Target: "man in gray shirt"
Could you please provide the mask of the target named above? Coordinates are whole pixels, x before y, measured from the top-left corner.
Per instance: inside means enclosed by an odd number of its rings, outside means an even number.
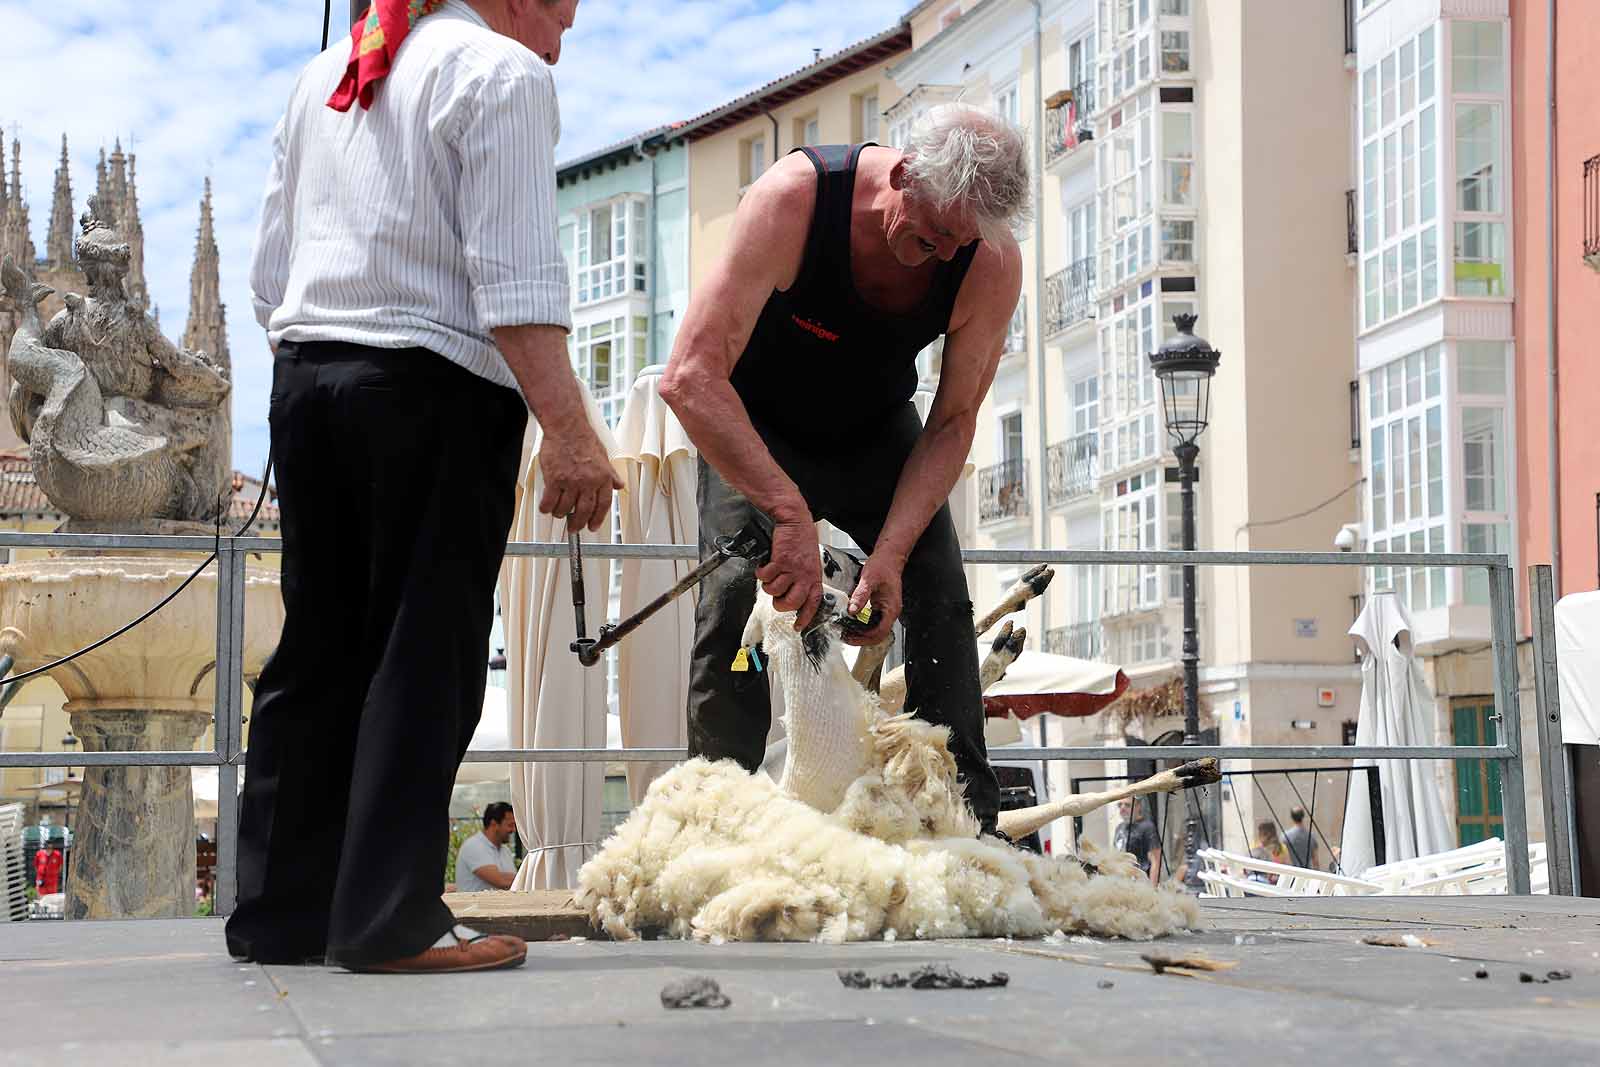
[[[462,843],[457,852],[455,884],[458,892],[475,892],[510,889],[516,872],[515,860],[508,843],[516,830],[515,818],[511,805],[503,801],[487,805],[482,815],[483,829]]]
[[[1284,838],[1292,863],[1303,868],[1316,869],[1316,846],[1314,838],[1305,824],[1306,814],[1303,808],[1296,806],[1290,811],[1292,826],[1285,833]]]

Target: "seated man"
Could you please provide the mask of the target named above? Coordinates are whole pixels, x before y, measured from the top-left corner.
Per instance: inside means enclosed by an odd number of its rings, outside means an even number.
[[[771,718],[765,674],[730,670],[760,580],[780,610],[797,611],[802,629],[817,611],[823,584],[814,521],[828,519],[871,553],[848,605],[854,614],[870,603],[882,617],[853,642],[876,644],[904,612],[909,711],[952,729],[951,745],[971,808],[986,831],[994,829],[1000,790],[986,756],[972,610],[947,499],[969,455],[979,409],[993,379],[1020,288],[1021,256],[1011,230],[1029,210],[1028,150],[1020,131],[993,115],[960,105],[935,108],[902,150],[870,145],[801,148],[774,165],[744,194],[727,248],[691,301],[660,390],[698,448],[701,556],[762,511],[774,524],[771,562],[758,570],[738,560],[717,570],[700,588],[688,710],[690,754],[760,767]],[[926,427],[913,407],[917,353],[942,335],[946,338],[941,375]]]
[[[476,892],[497,889],[510,889],[516,873],[515,860],[508,843],[516,830],[515,818],[511,804],[503,802],[488,804],[482,815],[483,829],[462,843],[457,853],[455,886],[458,892]]]

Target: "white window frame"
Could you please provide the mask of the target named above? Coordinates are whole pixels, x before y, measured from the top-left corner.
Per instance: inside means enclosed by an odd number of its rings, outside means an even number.
[[[882,114],[879,109],[879,97],[875,88],[858,96],[859,142],[878,142]]]
[[[994,98],[994,111],[1012,125],[1020,125],[1019,85],[1014,79],[995,91]]]
[[[1440,207],[1448,211],[1448,226],[1439,252],[1442,258],[1448,250],[1446,292],[1465,299],[1510,300],[1515,295],[1513,237],[1509,215],[1513,194],[1511,126],[1514,119],[1507,90],[1512,77],[1510,53],[1511,33],[1507,18],[1452,18],[1440,22],[1439,71],[1448,89],[1448,108],[1441,111],[1439,132],[1446,179],[1439,191]],[[1497,109],[1499,139],[1496,210],[1466,212],[1459,208],[1457,196],[1457,117],[1461,106],[1492,105]],[[1470,93],[1455,84],[1454,49],[1456,34],[1465,28],[1493,22],[1500,26],[1500,90]],[[1482,226],[1498,243],[1498,260],[1477,260],[1499,265],[1498,292],[1462,291],[1457,272],[1457,263],[1475,262],[1462,256],[1463,235],[1470,226]]]
[[[1116,479],[1106,487],[1102,505],[1102,537],[1106,550],[1159,550],[1162,473],[1158,465]],[[1105,586],[1105,611],[1110,616],[1158,608],[1162,601],[1159,566],[1148,565],[1116,565],[1111,568],[1112,578]]]
[[[1405,38],[1377,61],[1364,69],[1357,81],[1358,105],[1357,152],[1362,298],[1359,304],[1361,333],[1441,299],[1442,248],[1438,236],[1449,214],[1440,194],[1441,142],[1451,112],[1440,60],[1446,46],[1442,23],[1434,23]]]
[[[1453,514],[1459,495],[1459,461],[1453,443],[1457,433],[1449,386],[1451,357],[1444,343],[1435,343],[1369,369],[1362,377],[1363,463],[1367,478],[1363,507],[1367,517],[1370,550],[1405,554],[1426,551],[1446,552],[1455,540]],[[1433,610],[1455,602],[1455,584],[1447,568],[1396,566],[1372,568],[1367,585],[1371,592],[1393,591],[1410,610]],[[1395,519],[1400,509],[1405,511],[1404,519]]]
[[[648,292],[650,218],[647,199],[633,193],[587,204],[577,212],[574,248],[576,260],[574,302],[580,308],[635,294],[642,296]],[[608,257],[602,262],[594,261],[594,228],[597,214],[607,212],[609,229]]]

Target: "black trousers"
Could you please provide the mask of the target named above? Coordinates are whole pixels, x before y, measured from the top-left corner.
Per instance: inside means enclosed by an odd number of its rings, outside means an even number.
[[[903,622],[908,690],[906,708],[925,720],[950,727],[952,749],[970,808],[986,829],[993,829],[999,806],[999,784],[987,758],[973,613],[954,525],[947,506],[940,509],[911,552],[903,574]],[[700,587],[687,714],[690,756],[733,759],[753,772],[760,766],[771,721],[770,696],[765,672],[733,672],[729,669],[757,594],[753,565],[734,559],[713,572]],[[816,519],[832,522],[866,549],[875,544],[886,518],[902,471],[923,425],[909,402],[887,420],[873,440],[857,443],[848,452],[808,448],[757,427],[777,463],[801,490]],[[702,460],[698,472],[700,558],[715,554],[715,538],[741,529],[755,512],[751,504]]]
[[[225,928],[231,953],[266,962],[294,962],[324,954],[330,962],[358,965],[411,955],[428,947],[454,924],[441,896],[448,839],[448,804],[455,775],[480,715],[486,678],[493,595],[510,526],[527,410],[519,393],[487,381],[424,349],[382,350],[337,343],[283,343],[275,360],[270,422],[281,513],[285,629],[256,687],[240,816],[238,906]]]

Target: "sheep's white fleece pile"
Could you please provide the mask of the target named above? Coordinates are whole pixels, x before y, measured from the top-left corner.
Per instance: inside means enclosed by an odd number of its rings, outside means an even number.
[[[818,810],[762,773],[750,774],[731,761],[690,760],[656,779],[641,803],[579,872],[577,899],[597,926],[618,940],[633,939],[642,928],[660,928],[673,936],[705,939],[836,942],[894,937],[1044,936],[1056,930],[1145,940],[1199,925],[1198,904],[1184,892],[1154,887],[1125,854],[1089,859],[1100,871],[1090,876],[1074,857],[1046,858],[977,834],[977,824],[960,798],[946,730],[905,715],[887,716],[850,675],[835,638],[814,667],[792,626],[793,614],[776,612],[763,594],[745,634],[748,644],[763,638],[769,669],[783,685],[791,749],[785,779],[821,758],[802,794],[817,803],[817,785],[851,767],[843,797],[831,811]]]

